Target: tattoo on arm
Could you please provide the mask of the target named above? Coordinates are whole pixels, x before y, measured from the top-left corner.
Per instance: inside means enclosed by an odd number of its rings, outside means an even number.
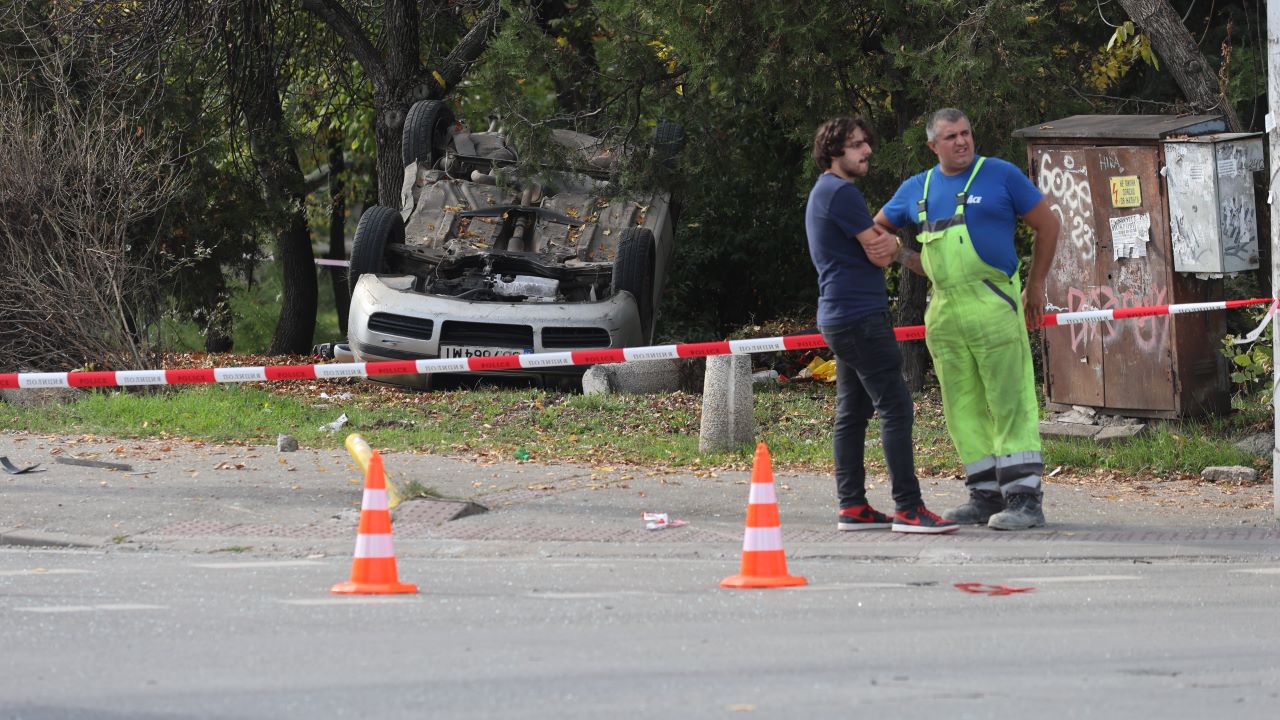
[[[903,247],[895,259],[899,264],[917,274],[923,275],[924,273],[919,253],[910,249]]]

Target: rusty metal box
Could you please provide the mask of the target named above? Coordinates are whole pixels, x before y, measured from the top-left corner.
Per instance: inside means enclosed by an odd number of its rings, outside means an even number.
[[[1259,255],[1254,174],[1265,169],[1265,147],[1262,133],[1234,133],[1164,140],[1165,177],[1169,193],[1170,228],[1175,272],[1224,274],[1258,269]]]
[[[1223,132],[1226,126],[1218,116],[1075,116],[1016,131],[1027,142],[1030,174],[1063,226],[1046,285],[1048,311],[1069,312],[1222,300],[1222,280],[1179,271],[1171,239],[1171,194],[1165,169],[1165,143],[1175,138],[1182,140]],[[1122,415],[1171,418],[1229,410],[1229,384],[1226,362],[1218,349],[1226,328],[1223,312],[1207,312],[1073,325],[1043,329],[1045,392],[1050,410],[1080,405]]]

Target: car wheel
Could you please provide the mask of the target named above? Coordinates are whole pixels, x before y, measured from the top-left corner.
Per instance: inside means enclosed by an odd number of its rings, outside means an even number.
[[[404,224],[398,211],[382,206],[372,206],[363,213],[360,219],[354,236],[349,269],[349,288],[354,292],[358,280],[361,274],[385,272],[389,269],[386,256],[388,246],[394,244],[403,244],[405,240]]]
[[[426,100],[415,103],[408,112],[402,131],[402,164],[406,166],[416,161],[430,167],[444,155],[450,129],[455,121],[455,116],[448,106],[438,100]]]
[[[653,145],[655,158],[666,170],[674,172],[679,169],[680,156],[683,150],[685,142],[685,133],[682,124],[666,121],[659,121],[655,127]]]
[[[654,310],[655,240],[651,231],[643,228],[633,228],[624,231],[621,236],[613,268],[612,287],[614,293],[625,290],[631,293],[636,299],[639,312],[642,338],[646,344],[652,341]]]

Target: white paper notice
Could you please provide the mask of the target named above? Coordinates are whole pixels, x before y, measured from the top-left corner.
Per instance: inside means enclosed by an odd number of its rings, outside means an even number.
[[[1151,222],[1149,213],[1129,216],[1110,218],[1110,226],[1114,259],[1143,257],[1147,256],[1146,245],[1149,241]]]
[[[1200,183],[1205,181],[1207,177],[1206,166],[1202,164],[1189,164],[1186,169],[1187,177],[1190,182]]]
[[[1222,178],[1231,178],[1236,176],[1240,172],[1239,161],[1235,158],[1226,158],[1217,160],[1218,176]]]

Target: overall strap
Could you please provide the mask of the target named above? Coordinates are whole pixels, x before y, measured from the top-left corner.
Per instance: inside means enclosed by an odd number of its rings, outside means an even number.
[[[985,160],[985,157],[979,156],[962,191],[957,194],[956,199],[957,204],[955,214],[963,216],[969,188]]]
[[[927,171],[923,189],[923,198],[917,203],[918,219],[918,224],[922,227],[926,225],[927,219],[927,202],[929,190],[929,186],[932,174],[932,168]]]
[[[963,215],[969,188],[985,160],[985,156],[980,156],[975,163],[963,189],[956,197],[956,208],[955,215]],[[933,167],[926,174],[923,190],[923,197],[917,203],[918,224],[923,227],[927,221],[927,202],[929,194],[929,188]]]

